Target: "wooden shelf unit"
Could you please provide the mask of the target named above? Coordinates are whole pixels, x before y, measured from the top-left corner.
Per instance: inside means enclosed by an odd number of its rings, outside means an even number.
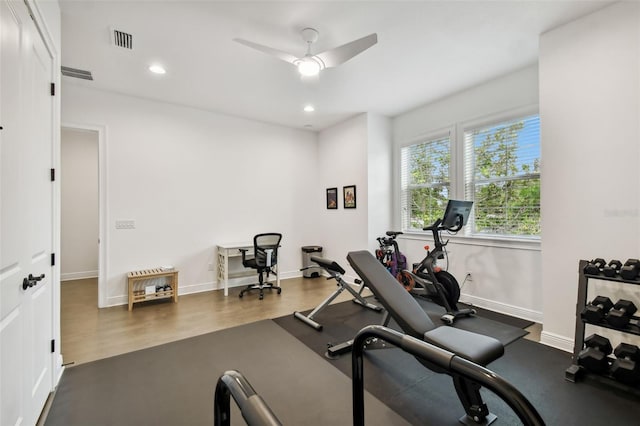
[[[153,268],[130,272],[127,274],[128,286],[128,310],[131,311],[134,303],[167,298],[172,298],[175,304],[178,300],[178,271],[174,269]],[[146,293],[145,289],[146,285],[155,285],[157,279],[167,277],[167,282],[163,285],[169,285],[171,289],[165,290],[158,290],[151,293]],[[136,288],[136,283],[139,286]]]

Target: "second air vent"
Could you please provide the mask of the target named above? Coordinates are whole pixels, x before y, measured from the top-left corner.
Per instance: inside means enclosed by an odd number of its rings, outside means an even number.
[[[127,49],[133,49],[132,44],[132,35],[128,33],[121,31],[117,30],[113,30],[113,42],[115,46],[120,47]]]

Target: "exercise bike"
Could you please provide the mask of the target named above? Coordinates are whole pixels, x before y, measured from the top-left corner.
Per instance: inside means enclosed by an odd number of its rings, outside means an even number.
[[[395,231],[386,231],[386,237],[378,237],[377,240],[379,244],[379,248],[375,252],[376,258],[385,266],[392,276],[397,277],[399,272],[407,268],[407,261],[405,256],[400,252],[396,238],[399,235],[403,234],[403,232]]]
[[[397,279],[410,293],[427,298],[445,308],[446,312],[441,318],[445,323],[452,325],[457,318],[473,316],[477,313],[474,308],[458,309],[457,305],[460,295],[460,287],[454,276],[437,265],[437,259],[445,259],[446,247],[449,241],[442,241],[441,234],[443,230],[453,234],[457,233],[467,222],[473,201],[465,201],[449,200],[443,219],[438,219],[431,225],[423,228],[423,230],[432,232],[435,247],[429,251],[429,246],[425,246],[428,252],[422,261],[413,265],[413,271],[403,270],[399,272]]]

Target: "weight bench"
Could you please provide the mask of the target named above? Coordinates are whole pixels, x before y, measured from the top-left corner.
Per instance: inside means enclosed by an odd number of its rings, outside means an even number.
[[[367,287],[372,291],[389,316],[396,321],[404,333],[455,354],[474,363],[484,366],[504,355],[504,347],[497,339],[448,326],[436,326],[415,299],[396,281],[373,255],[367,251],[355,251],[349,253],[347,257],[348,261]],[[480,394],[481,385],[446,368],[419,358],[415,358],[434,372],[447,374],[452,377],[455,389],[466,413],[459,421],[464,424],[487,425],[495,420],[496,416],[490,413]]]
[[[310,260],[316,263],[326,271],[331,276],[326,279],[335,279],[339,288],[322,302],[310,313],[306,316],[295,310],[294,317],[302,321],[306,324],[319,331],[322,331],[322,325],[315,321],[314,317],[330,304],[333,300],[345,290],[351,293],[354,297],[353,302],[358,304],[366,308],[379,312],[382,308],[367,302],[362,296],[361,292],[365,285],[362,285],[358,293],[346,282],[341,278],[345,271],[339,264],[334,261],[320,257],[311,256]],[[361,284],[361,280],[355,280],[356,284]]]

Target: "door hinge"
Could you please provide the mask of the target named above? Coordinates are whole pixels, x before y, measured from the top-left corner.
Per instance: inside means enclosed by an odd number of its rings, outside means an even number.
[[[55,253],[51,253],[51,266],[55,266]]]
[[[52,82],[50,85],[50,92],[51,96],[55,96],[55,83]]]
[[[52,339],[51,342],[51,353],[54,353],[55,351],[55,339]]]
[[[50,178],[52,182],[55,181],[55,169],[53,168],[51,168],[50,173]]]

